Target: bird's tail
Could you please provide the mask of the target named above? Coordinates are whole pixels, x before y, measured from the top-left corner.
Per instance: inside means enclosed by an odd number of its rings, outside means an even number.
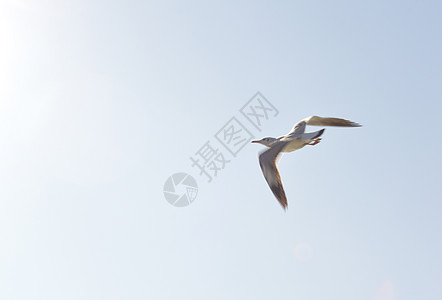
[[[317,133],[318,134],[314,136],[313,139],[316,138],[320,137],[323,133],[324,133],[325,129],[322,129],[318,131],[313,133]]]
[[[302,139],[305,140],[312,140],[321,136],[325,130],[326,129],[322,129],[320,130],[315,132],[307,133],[302,134]]]

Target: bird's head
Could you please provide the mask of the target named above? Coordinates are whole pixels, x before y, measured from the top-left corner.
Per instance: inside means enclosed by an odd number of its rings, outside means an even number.
[[[272,144],[278,139],[270,137],[266,137],[260,140],[255,140],[251,142],[254,143],[259,143],[265,146],[270,147],[271,145]]]

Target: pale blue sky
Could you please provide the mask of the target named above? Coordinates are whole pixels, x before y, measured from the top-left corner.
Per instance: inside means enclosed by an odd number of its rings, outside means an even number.
[[[0,0],[0,8],[0,280],[0,299],[274,299],[401,300],[442,298],[442,218],[442,168],[440,126],[442,115],[442,5],[440,1],[59,1]],[[280,169],[289,202],[289,210],[284,213],[267,186],[259,168],[257,154],[263,147],[248,144],[209,185],[191,166],[189,157],[217,132],[259,90],[279,109],[279,115],[267,123],[257,137],[283,135],[299,120],[310,115],[344,117],[365,125],[361,128],[327,128],[320,144],[281,157]],[[175,208],[165,201],[162,191],[165,180],[175,172],[193,172],[200,186],[197,200],[186,208]]]

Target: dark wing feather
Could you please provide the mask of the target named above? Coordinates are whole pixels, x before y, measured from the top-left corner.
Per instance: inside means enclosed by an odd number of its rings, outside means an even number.
[[[284,189],[282,184],[280,175],[276,164],[277,158],[280,153],[283,149],[286,146],[287,142],[279,142],[270,148],[259,155],[259,160],[261,169],[266,180],[270,188],[277,199],[284,209],[285,210],[288,205],[287,200]]]

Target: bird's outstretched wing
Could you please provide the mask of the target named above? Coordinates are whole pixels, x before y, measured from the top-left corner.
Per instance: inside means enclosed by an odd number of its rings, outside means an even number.
[[[306,125],[321,126],[329,126],[348,127],[361,127],[361,125],[357,123],[344,119],[339,118],[327,117],[311,116],[303,120],[308,124]]]
[[[261,169],[266,180],[270,188],[277,199],[283,208],[286,209],[288,205],[287,200],[284,189],[282,184],[280,175],[276,164],[278,156],[286,145],[288,143],[280,141],[278,144],[273,146],[259,155],[259,160]]]
[[[310,117],[304,119],[295,124],[291,131],[287,135],[300,135],[304,133],[306,125],[319,126],[326,126],[349,127],[361,127],[362,125],[348,120],[339,118],[329,117],[310,116]]]

